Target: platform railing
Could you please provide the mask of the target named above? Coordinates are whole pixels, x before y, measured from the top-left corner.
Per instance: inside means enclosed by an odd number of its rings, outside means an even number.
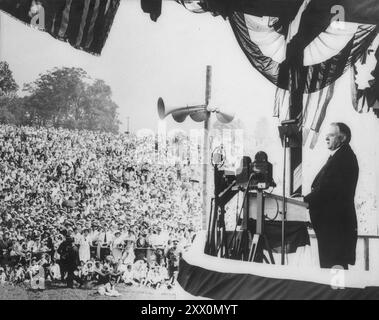
[[[364,250],[363,255],[364,259],[364,263],[365,271],[369,271],[370,269],[370,240],[379,240],[379,236],[363,235],[359,235],[358,238],[358,240],[363,240],[363,244]],[[312,239],[316,239],[316,235],[314,233],[310,233],[310,238]]]

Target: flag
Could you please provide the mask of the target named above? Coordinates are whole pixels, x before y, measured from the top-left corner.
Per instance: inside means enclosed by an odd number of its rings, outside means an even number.
[[[314,114],[306,107],[315,102],[319,108],[315,113],[320,114],[321,120],[333,92],[329,87],[363,56],[377,34],[375,26],[369,25],[347,24],[341,29],[336,25],[331,25],[317,35],[303,50],[303,58],[299,67],[305,77],[304,92],[303,124],[307,123]],[[263,18],[235,12],[229,19],[238,43],[253,67],[278,88],[275,101],[274,115],[284,120],[289,112],[281,108],[290,97],[284,93],[290,89],[290,83],[288,78],[280,77],[280,71],[287,58],[287,44],[286,35],[275,30],[274,26],[270,25],[268,17]],[[318,131],[322,122],[316,118],[311,120],[312,130]]]
[[[379,117],[379,34],[375,39],[365,55],[358,61],[357,61],[352,70],[352,92],[353,104],[356,111],[361,113],[366,109],[373,109],[374,113]]]
[[[0,9],[10,15],[27,24],[32,25],[36,22],[38,27],[52,36],[57,39],[68,42],[74,47],[96,55],[101,54],[109,33],[119,6],[121,0],[15,0],[4,0],[0,2]]]

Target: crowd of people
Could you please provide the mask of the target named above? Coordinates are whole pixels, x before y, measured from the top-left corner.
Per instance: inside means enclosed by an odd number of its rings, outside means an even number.
[[[132,134],[115,134],[50,128],[20,127],[0,125],[0,282],[22,283],[26,281],[35,289],[45,289],[45,281],[65,281],[69,287],[89,287],[100,285],[104,294],[117,295],[114,284],[121,283],[132,286],[173,287],[181,252],[190,245],[199,226],[201,207],[199,184],[192,180],[192,167],[182,162],[171,164],[156,161],[154,144],[151,138],[140,138]]]

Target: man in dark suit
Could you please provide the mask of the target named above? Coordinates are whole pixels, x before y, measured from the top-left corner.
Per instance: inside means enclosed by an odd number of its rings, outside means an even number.
[[[68,288],[74,288],[74,280],[75,280],[81,285],[83,284],[82,283],[81,279],[77,276],[74,273],[79,265],[80,265],[79,253],[78,249],[75,245],[74,242],[74,238],[70,237],[68,240],[68,243],[66,260],[67,280],[66,278]]]
[[[351,139],[351,132],[348,126],[342,123],[332,123],[326,138],[328,148],[331,152],[331,156],[316,177],[312,185],[312,189],[311,193],[304,197],[304,201],[309,204],[309,209],[311,221],[317,238],[318,244],[320,264],[321,268],[332,268],[338,266],[348,269],[348,265],[354,265],[356,258],[357,228],[357,221],[354,200],[359,171],[357,159],[349,144]]]

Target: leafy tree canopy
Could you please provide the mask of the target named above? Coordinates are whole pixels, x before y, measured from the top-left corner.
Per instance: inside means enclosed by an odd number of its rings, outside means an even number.
[[[51,125],[55,127],[63,127],[71,129],[82,129],[118,132],[119,122],[117,115],[118,106],[112,99],[112,89],[102,80],[92,80],[86,72],[80,68],[65,68],[57,68],[40,75],[35,81],[24,86],[24,90],[29,94],[25,102],[25,106],[28,114],[30,123],[40,125]]]

